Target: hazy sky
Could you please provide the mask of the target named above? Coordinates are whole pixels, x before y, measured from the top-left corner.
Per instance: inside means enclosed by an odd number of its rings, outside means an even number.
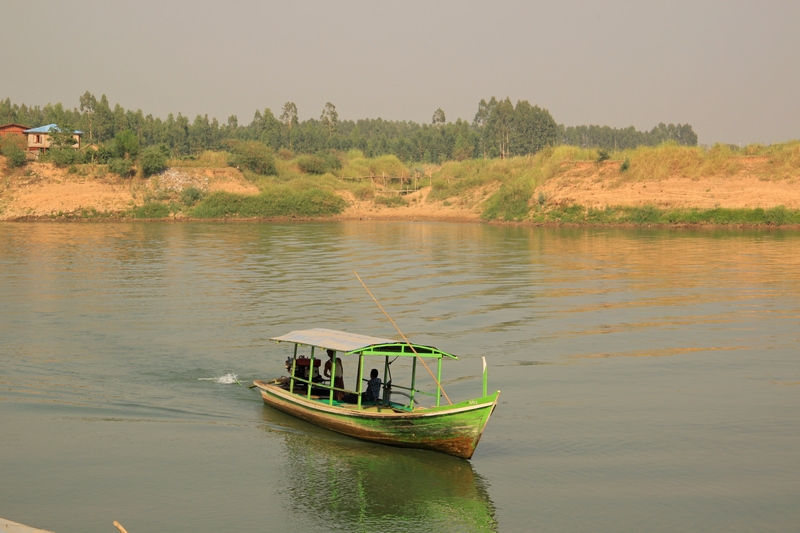
[[[225,123],[229,115],[237,115],[240,124],[250,124],[256,109],[269,108],[278,116],[285,101],[296,102],[301,120],[319,117],[326,102],[334,103],[341,119],[379,118],[430,123],[433,112],[441,106],[449,122],[461,118],[473,121],[480,98],[509,97],[548,109],[558,123],[569,125],[596,124],[649,130],[658,123],[691,123],[701,143],[771,143],[800,138],[800,1],[523,1],[287,1],[126,1],[38,2],[2,0],[0,7],[2,26],[0,61],[0,98],[36,106],[59,102],[72,109],[86,90],[115,104],[163,118],[170,112],[194,117],[204,113]]]

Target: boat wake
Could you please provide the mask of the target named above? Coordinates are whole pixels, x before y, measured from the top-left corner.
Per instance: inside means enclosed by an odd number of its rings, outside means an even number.
[[[229,373],[222,376],[205,378],[198,378],[198,380],[203,381],[212,381],[216,383],[225,384],[237,384],[241,385],[237,376],[235,373]]]

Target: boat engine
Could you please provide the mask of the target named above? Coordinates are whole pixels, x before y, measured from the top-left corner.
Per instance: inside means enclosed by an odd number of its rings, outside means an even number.
[[[296,359],[294,377],[307,380],[309,379],[309,370],[311,366],[311,359],[304,357],[300,357]],[[318,383],[323,381],[319,371],[321,360],[317,359],[314,359],[313,369],[310,380],[313,382]],[[291,375],[292,363],[292,359],[290,356],[286,361],[286,366],[287,370]]]

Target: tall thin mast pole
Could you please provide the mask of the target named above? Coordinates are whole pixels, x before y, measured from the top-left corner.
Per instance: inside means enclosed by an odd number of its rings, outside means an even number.
[[[384,309],[365,284],[355,270],[353,272],[359,281],[373,300],[378,306],[383,313],[392,324],[402,338],[411,349],[436,383],[438,388],[442,393],[450,405],[452,405],[452,403],[438,379],[433,373],[423,359],[417,352],[412,344],[408,340],[394,321]]]

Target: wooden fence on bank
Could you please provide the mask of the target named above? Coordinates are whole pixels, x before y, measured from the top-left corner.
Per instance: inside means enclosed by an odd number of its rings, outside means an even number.
[[[406,195],[417,191],[421,186],[432,184],[432,177],[421,175],[416,173],[412,176],[400,176],[372,175],[353,177],[340,177],[339,180],[344,181],[355,181],[362,182],[368,179],[372,188],[377,192],[390,195]]]

